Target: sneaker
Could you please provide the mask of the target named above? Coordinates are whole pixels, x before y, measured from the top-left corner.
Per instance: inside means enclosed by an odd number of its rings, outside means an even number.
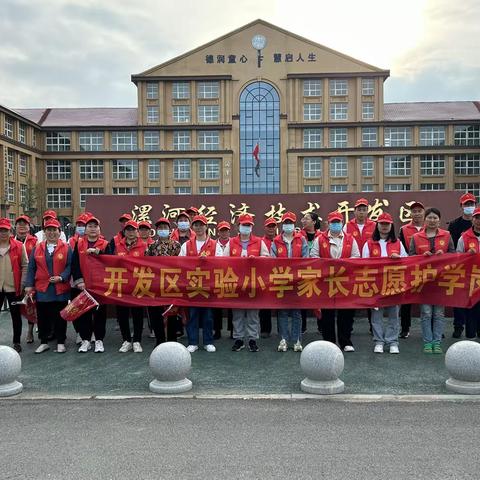
[[[277,349],[279,353],[280,352],[286,352],[288,348],[287,343],[285,339],[282,339],[279,344]]]
[[[434,354],[442,354],[443,352],[443,350],[441,346],[440,342],[433,342],[432,345],[432,350]]]
[[[142,353],[143,351],[143,349],[140,342],[133,342],[133,352],[136,353]]]
[[[55,351],[57,353],[64,353],[66,352],[66,348],[64,344],[57,344],[57,347]]]
[[[76,339],[76,344],[79,345],[81,344],[83,340],[82,339],[80,334],[78,333],[77,332]]]
[[[400,353],[398,345],[391,345],[389,349],[389,352],[392,354],[398,354]]]
[[[204,350],[210,353],[216,352],[216,348],[213,344],[209,344],[204,346]]]
[[[294,344],[293,348],[294,352],[302,352],[303,348],[301,343],[302,342],[298,341]]]
[[[249,340],[249,351],[252,352],[258,352],[259,350],[259,348],[255,340],[254,339],[250,339],[252,340]]]
[[[197,351],[198,349],[198,345],[189,345],[185,348],[187,348],[188,352],[193,353]]]
[[[124,353],[128,352],[128,351],[132,350],[132,343],[128,341],[124,341],[122,345],[119,350],[119,352]]]
[[[432,343],[428,342],[426,343],[424,343],[423,349],[423,353],[430,354],[434,353],[433,352],[432,347]]]
[[[78,348],[78,352],[81,353],[85,353],[90,350],[91,350],[91,345],[89,341],[87,340],[83,340],[81,343],[80,347]]]
[[[242,340],[238,339],[236,340],[235,340],[234,344],[232,347],[232,351],[238,352],[245,348],[244,342]]]
[[[344,352],[355,352],[355,348],[351,345],[346,345],[343,349]]]
[[[374,347],[374,353],[384,353],[384,348],[382,344],[376,344]]]
[[[402,330],[399,336],[399,338],[405,339],[409,337],[409,331],[405,330]]]
[[[95,343],[95,347],[94,352],[97,353],[103,353],[104,351],[104,345],[102,340],[96,340]]]
[[[40,354],[50,349],[49,345],[47,344],[40,344],[35,351],[36,354]]]
[[[16,352],[20,353],[22,350],[21,344],[19,343],[15,343],[13,344],[13,348]]]
[[[454,327],[454,331],[452,335],[452,338],[456,338],[457,339],[461,338],[463,332],[463,328],[461,327]]]

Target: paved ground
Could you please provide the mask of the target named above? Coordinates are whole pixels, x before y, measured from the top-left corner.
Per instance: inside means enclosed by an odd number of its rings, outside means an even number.
[[[30,479],[150,479],[168,478],[251,479],[295,478],[314,479],[478,479],[478,446],[480,439],[480,423],[477,403],[398,403],[358,404],[345,402],[157,399],[115,401],[86,400],[82,401],[38,401],[6,400],[0,401],[2,444],[0,451],[0,477],[4,480],[21,478]]]

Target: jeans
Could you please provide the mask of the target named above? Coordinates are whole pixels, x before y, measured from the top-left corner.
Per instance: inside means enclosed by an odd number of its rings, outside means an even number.
[[[251,340],[251,339],[256,340],[259,338],[259,328],[260,324],[259,315],[259,310],[241,309],[233,309],[232,312],[233,334],[233,338],[242,340],[246,339]]]
[[[301,311],[297,309],[290,309],[286,310],[278,310],[278,320],[279,332],[282,339],[286,340],[294,343],[301,340],[301,324],[302,322]],[[290,315],[291,319],[291,330],[289,330],[289,326],[288,321]]]
[[[204,346],[207,345],[213,344],[213,314],[211,308],[201,307],[189,307],[189,313],[190,317],[186,327],[188,342],[189,345],[199,345],[199,327],[200,319],[202,322],[203,342]]]
[[[388,346],[394,345],[398,346],[399,324],[399,306],[391,306],[376,309],[372,309],[371,319],[373,338],[375,344],[384,344]],[[388,321],[385,329],[384,326],[384,310],[388,315]]]
[[[422,334],[424,343],[441,342],[444,329],[444,306],[422,304],[420,308],[420,312]]]

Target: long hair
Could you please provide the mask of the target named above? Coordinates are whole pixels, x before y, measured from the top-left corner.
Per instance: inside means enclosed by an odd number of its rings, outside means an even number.
[[[314,223],[314,227],[315,231],[319,230],[321,226],[321,224],[320,219],[318,214],[314,212],[309,212],[308,214],[312,219]]]
[[[394,242],[396,241],[397,237],[396,237],[394,224],[391,224],[391,228],[389,233],[387,237],[387,241]],[[375,227],[375,228],[375,229],[372,235],[372,240],[374,241],[378,241],[381,239],[380,234],[378,228],[378,221]]]

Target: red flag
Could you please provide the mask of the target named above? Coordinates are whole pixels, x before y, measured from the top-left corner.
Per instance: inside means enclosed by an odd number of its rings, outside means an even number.
[[[99,305],[97,301],[85,290],[84,290],[76,297],[62,310],[60,312],[61,317],[66,321],[73,321],[77,319],[82,315],[86,313],[93,308]]]
[[[255,172],[258,178],[259,176],[260,178],[260,160],[259,156],[260,150],[259,142],[257,140],[257,142],[252,153],[253,156],[257,163],[256,162]]]

